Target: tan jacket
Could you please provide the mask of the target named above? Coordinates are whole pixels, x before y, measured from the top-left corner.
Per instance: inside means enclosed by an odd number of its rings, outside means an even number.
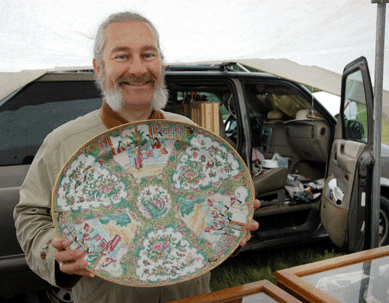
[[[94,137],[107,130],[100,116],[100,109],[62,125],[47,136],[37,154],[29,170],[20,192],[20,203],[15,207],[14,216],[18,240],[26,256],[27,262],[32,270],[52,285],[63,288],[73,288],[75,302],[125,302],[148,303],[167,302],[211,291],[209,290],[210,272],[197,278],[170,286],[156,287],[131,287],[112,283],[97,277],[93,278],[66,275],[60,271],[54,257],[55,251],[50,243],[53,238],[58,237],[53,224],[51,214],[51,201],[52,193],[57,177],[67,160],[85,143]],[[193,123],[189,118],[172,113],[162,112],[166,119],[183,122]]]

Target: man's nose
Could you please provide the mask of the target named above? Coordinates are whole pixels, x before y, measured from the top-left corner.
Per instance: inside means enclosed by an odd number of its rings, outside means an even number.
[[[128,72],[133,75],[138,76],[145,74],[147,71],[147,67],[144,61],[140,56],[134,56],[131,61],[128,67]]]

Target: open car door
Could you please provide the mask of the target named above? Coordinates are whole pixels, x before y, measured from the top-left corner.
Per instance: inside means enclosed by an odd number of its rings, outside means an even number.
[[[346,65],[343,73],[340,112],[336,128],[329,161],[327,178],[323,189],[321,201],[321,220],[333,243],[339,247],[345,248],[350,252],[358,251],[364,249],[364,232],[368,233],[365,227],[370,226],[368,219],[368,206],[370,202],[372,183],[372,171],[374,162],[372,150],[373,142],[373,95],[371,81],[366,59],[362,57]]]

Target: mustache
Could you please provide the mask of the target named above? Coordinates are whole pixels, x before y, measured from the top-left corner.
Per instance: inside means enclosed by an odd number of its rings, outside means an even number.
[[[154,86],[156,82],[156,79],[151,75],[143,75],[138,77],[136,76],[122,76],[119,78],[118,78],[117,82],[120,86],[123,84],[135,85],[144,84],[151,82]]]

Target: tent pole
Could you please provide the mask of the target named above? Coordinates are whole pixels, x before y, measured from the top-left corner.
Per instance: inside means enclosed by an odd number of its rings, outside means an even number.
[[[385,37],[385,25],[386,3],[389,0],[372,0],[372,3],[377,3],[377,13],[376,44],[375,67],[374,96],[374,126],[373,131],[374,135],[373,142],[373,154],[375,161],[373,169],[372,195],[371,199],[372,203],[371,208],[371,238],[370,248],[378,247],[379,241],[379,221],[380,199],[380,187],[381,165],[381,141],[382,119],[382,106],[383,84],[384,49]]]

